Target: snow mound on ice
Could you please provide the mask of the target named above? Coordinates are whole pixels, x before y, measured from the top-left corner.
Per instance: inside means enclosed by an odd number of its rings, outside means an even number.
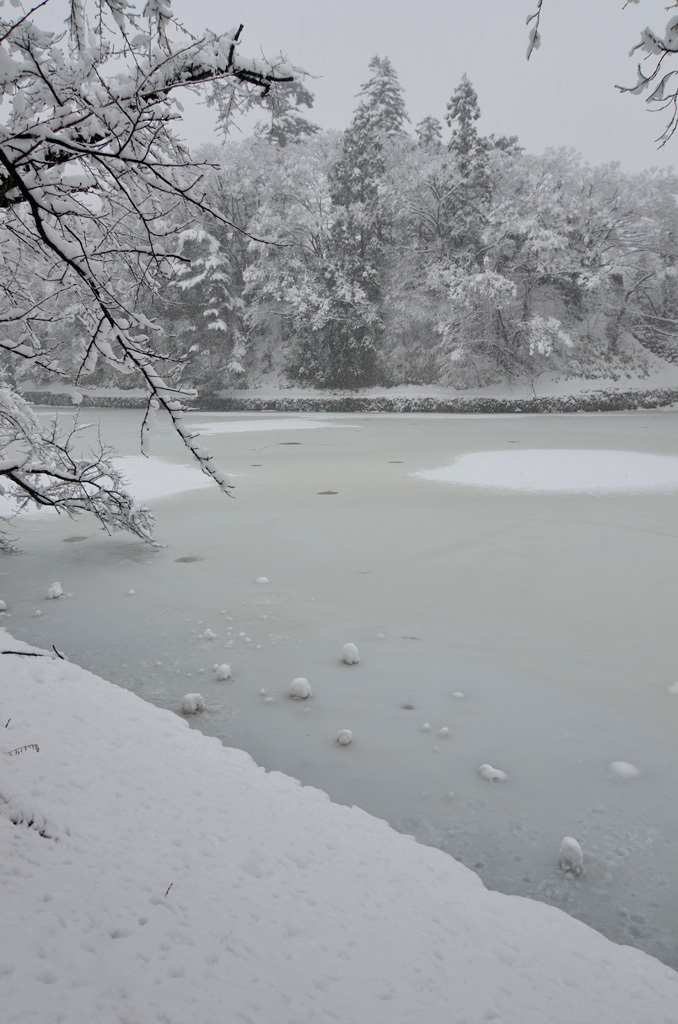
[[[216,679],[220,681],[224,681],[232,678],[232,672],[230,664],[223,663],[215,667],[215,675]]]
[[[298,677],[292,680],[290,688],[290,696],[296,699],[309,699],[312,695],[312,691],[309,683],[307,679],[303,677]]]
[[[584,871],[583,864],[583,851],[578,841],[572,837],[567,836],[561,841],[559,854],[560,858],[560,865],[563,870],[577,876],[581,875]]]
[[[483,764],[478,769],[478,774],[480,774],[482,778],[492,782],[502,782],[507,781],[508,777],[506,773],[499,769],[495,768],[489,764]]]
[[[342,654],[341,659],[344,664],[351,665],[358,664],[360,660],[358,648],[354,643],[347,643],[342,648]]]
[[[340,745],[344,746],[348,745],[352,742],[353,738],[352,732],[347,729],[343,729],[338,732],[336,739],[336,742]]]
[[[205,709],[205,702],[203,696],[198,693],[191,693],[184,696],[182,703],[182,710],[184,714],[195,714],[199,711]]]

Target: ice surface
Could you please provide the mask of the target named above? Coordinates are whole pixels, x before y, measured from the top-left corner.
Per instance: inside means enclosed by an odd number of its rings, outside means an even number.
[[[453,464],[442,468],[416,472],[415,476],[427,480],[461,485],[535,492],[607,492],[678,491],[678,456],[629,451],[593,450],[533,449],[529,450],[485,451],[460,456]]]
[[[66,518],[34,519],[20,527],[21,557],[4,559],[2,596],[11,607],[13,631],[46,649],[68,650],[70,657],[175,712],[197,673],[209,711],[190,724],[248,751],[268,770],[280,770],[328,791],[334,800],[362,807],[475,869],[490,888],[541,899],[593,924],[617,941],[639,946],[677,966],[678,891],[672,883],[678,846],[678,803],[675,799],[676,697],[666,692],[678,679],[674,616],[678,595],[678,498],[674,492],[542,493],[435,485],[408,475],[412,468],[449,464],[461,455],[516,445],[553,450],[642,448],[649,454],[678,454],[678,415],[666,412],[597,416],[489,417],[345,417],[356,430],[315,430],[312,445],[279,446],[294,434],[231,433],[209,439],[219,463],[239,474],[238,500],[230,501],[211,489],[179,493],[157,506],[158,538],[169,547],[153,551],[126,536],[106,537],[84,516],[77,527],[82,543],[63,543],[75,530]],[[105,411],[103,432],[131,453],[138,442],[139,413]],[[575,835],[586,853],[586,880],[581,885],[558,869],[557,849],[564,834]],[[170,465],[186,458],[170,432],[158,427],[153,453]],[[312,702],[288,700],[289,682],[301,672],[314,681]],[[619,757],[639,766],[643,775],[628,782],[611,776],[607,766]],[[42,602],[47,581],[66,579],[73,599]],[[511,782],[493,786],[476,773],[486,760],[506,771]],[[237,686],[219,682],[210,670],[226,658],[237,670]],[[347,672],[339,653],[348,638],[360,648],[361,663]],[[334,743],[338,730],[349,725],[357,738],[350,751]],[[196,639],[206,624],[220,635],[209,643]],[[331,503],[318,501],[317,490],[338,490]],[[253,585],[264,570],[276,587]],[[130,584],[141,596],[129,601]]]
[[[217,420],[197,421],[186,425],[189,429],[198,431],[202,434],[209,435],[228,433],[241,433],[321,429],[346,427],[350,425],[334,419],[319,419],[307,416],[292,415],[288,417],[264,417],[257,415],[250,418],[236,419],[224,418]]]

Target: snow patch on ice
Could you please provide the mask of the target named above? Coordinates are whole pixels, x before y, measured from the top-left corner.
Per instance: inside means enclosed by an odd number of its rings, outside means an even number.
[[[462,455],[450,465],[435,469],[415,472],[413,476],[430,481],[477,487],[548,493],[600,493],[678,490],[678,456],[629,451],[574,449],[545,449],[518,451],[485,451]]]
[[[506,782],[509,776],[503,771],[494,767],[489,764],[483,764],[478,769],[478,774],[480,774],[482,778],[492,782]]]
[[[631,779],[640,776],[641,772],[639,768],[629,762],[621,761],[614,761],[609,766],[609,770],[612,775],[618,778],[627,779]]]

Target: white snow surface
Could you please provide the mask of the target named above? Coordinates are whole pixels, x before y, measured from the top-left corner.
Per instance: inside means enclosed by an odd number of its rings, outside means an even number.
[[[440,851],[420,845],[359,809],[332,804],[325,794],[277,772],[266,773],[245,754],[189,728],[185,720],[60,659],[6,655],[0,661],[3,713],[0,818],[3,855],[0,861],[0,1002],[3,1024],[91,1023],[198,1024],[241,1021],[445,1024],[486,1021],[597,1024],[677,1024],[678,974],[641,951],[614,944],[582,923],[547,905],[486,890],[476,875]],[[4,649],[29,649],[2,631]]]
[[[430,470],[419,471],[411,475],[427,480],[460,485],[537,492],[605,492],[678,491],[678,457],[631,451],[560,449],[528,449],[504,451],[481,451],[462,455],[450,465]]]

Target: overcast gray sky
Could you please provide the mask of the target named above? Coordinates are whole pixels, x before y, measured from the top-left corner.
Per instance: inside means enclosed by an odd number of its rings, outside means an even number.
[[[668,19],[667,0],[643,0],[622,10],[624,0],[544,0],[541,49],[525,62],[528,32],[524,19],[537,6],[534,0],[261,0],[173,0],[176,13],[192,30],[207,27],[222,31],[244,22],[242,53],[272,57],[280,53],[318,78],[309,83],[317,98],[312,118],[325,128],[346,128],[356,104],[356,93],[368,76],[367,65],[372,55],[388,56],[399,75],[413,125],[428,114],[443,118],[447,100],[465,72],[479,95],[484,133],[517,134],[528,151],[539,152],[548,147],[567,146],[578,150],[591,162],[620,161],[626,169],[635,170],[653,165],[678,166],[678,136],[661,151],[654,143],[663,126],[662,114],[649,114],[642,99],[618,93],[614,85],[635,83],[637,58],[628,55],[646,24],[662,32]],[[191,111],[187,136],[192,145],[212,138],[208,113]]]

